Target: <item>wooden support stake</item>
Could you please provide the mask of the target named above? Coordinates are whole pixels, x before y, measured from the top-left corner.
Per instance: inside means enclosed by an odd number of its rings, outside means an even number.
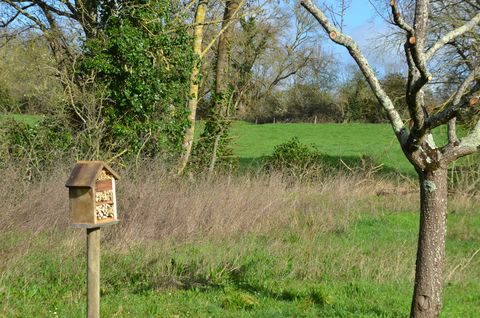
[[[87,228],[87,318],[100,318],[100,232],[100,227],[94,228]]]

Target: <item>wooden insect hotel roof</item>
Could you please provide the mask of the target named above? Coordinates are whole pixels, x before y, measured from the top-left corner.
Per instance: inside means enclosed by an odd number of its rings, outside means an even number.
[[[101,161],[79,161],[75,166],[70,175],[65,185],[67,187],[85,187],[94,188],[96,181],[101,173],[104,169],[116,179],[120,179],[119,175],[109,166],[105,163]]]

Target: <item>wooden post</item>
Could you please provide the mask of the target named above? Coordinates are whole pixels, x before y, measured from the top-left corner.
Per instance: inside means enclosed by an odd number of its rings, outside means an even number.
[[[100,236],[101,232],[99,226],[94,228],[87,228],[87,318],[100,318]]]
[[[100,228],[103,227],[118,224],[117,213],[116,189],[115,180],[120,179],[119,175],[115,172],[106,164],[100,161],[78,161],[67,180],[66,185],[69,189],[69,208],[72,221],[72,227],[86,229],[87,241],[87,318],[100,318],[100,239],[101,235]]]

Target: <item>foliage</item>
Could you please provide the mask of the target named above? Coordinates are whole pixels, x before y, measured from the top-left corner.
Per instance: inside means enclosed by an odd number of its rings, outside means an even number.
[[[347,122],[369,122],[376,123],[385,121],[386,118],[376,98],[364,77],[359,71],[356,71],[347,82],[342,85],[340,92],[341,101],[344,111],[344,120]]]
[[[298,83],[293,85],[284,91],[279,91],[273,92],[264,99],[261,103],[247,118],[258,123],[271,123],[273,120],[281,122],[296,122],[300,121],[317,122],[342,122],[342,115],[340,107],[335,102],[333,96],[330,92],[321,89],[315,84],[302,84]]]
[[[2,127],[0,130],[0,154],[1,162],[0,167],[3,168],[14,163],[21,163],[25,174],[30,179],[40,175],[47,167],[51,167],[67,154],[71,154],[72,150],[78,142],[69,128],[65,126],[63,122],[57,119],[48,117],[45,117],[33,125],[28,123],[12,119],[8,119],[2,120]]]
[[[405,77],[399,73],[390,73],[385,76],[381,81],[384,89],[387,94],[391,99],[395,107],[399,112],[402,118],[406,119],[410,117],[408,113],[408,109],[405,98],[406,84],[407,81]]]
[[[44,39],[33,31],[17,38],[6,40],[0,37],[0,112],[18,112],[34,114],[54,114],[60,112],[64,105],[64,95],[49,48]]]
[[[203,172],[209,170],[211,173],[213,170],[222,171],[230,171],[237,166],[237,161],[234,155],[233,149],[231,146],[232,140],[230,136],[231,122],[228,118],[220,114],[223,111],[215,107],[211,107],[209,110],[207,119],[199,139],[194,148],[192,164],[197,172]],[[229,101],[224,102],[228,105],[225,107],[229,107]]]
[[[318,122],[341,122],[342,118],[341,111],[335,103],[331,94],[318,88],[316,85],[308,84],[297,84],[286,92],[287,96],[286,101],[287,118],[308,119],[311,121],[315,116]]]
[[[82,72],[87,76],[94,72],[97,82],[106,86],[108,103],[101,111],[109,129],[104,142],[106,146],[112,146],[117,152],[127,150],[129,154],[143,153],[150,156],[180,148],[183,132],[187,124],[186,102],[190,73],[195,59],[191,47],[191,38],[184,23],[173,18],[171,9],[173,5],[170,0],[147,1],[143,0],[132,0],[122,3],[122,7],[116,7],[116,2],[105,2],[102,7],[104,28],[97,37],[86,44],[87,53],[82,63]]]
[[[1,88],[0,86],[0,112],[7,112],[18,111],[19,108],[18,103],[15,99],[13,99],[6,88],[2,86]]]
[[[309,146],[301,143],[297,137],[295,137],[285,143],[275,146],[272,154],[264,158],[264,167],[266,171],[279,171],[290,177],[292,177],[297,180],[303,180],[314,177],[319,177],[325,168],[323,162],[325,156],[314,146]]]

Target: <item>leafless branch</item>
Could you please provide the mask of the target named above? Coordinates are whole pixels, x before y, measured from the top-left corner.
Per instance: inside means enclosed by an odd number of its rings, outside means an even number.
[[[401,14],[397,5],[396,0],[390,0],[390,4],[392,11],[393,19],[397,26],[406,31],[409,37],[409,38],[413,36],[414,32],[414,30],[403,18]]]
[[[456,38],[471,30],[480,23],[480,11],[467,23],[449,32],[439,39],[425,54],[425,58],[427,61],[432,58],[435,53],[441,48],[449,42],[453,41]]]
[[[48,4],[46,1],[38,0],[33,0],[32,3],[38,5],[39,7],[43,7],[49,11],[54,13],[60,16],[62,16],[74,19],[75,17],[76,10],[72,12],[63,11],[53,6]]]
[[[480,70],[480,68],[477,68],[469,74],[459,87],[455,93],[452,97],[450,106],[444,110],[428,118],[425,125],[428,129],[432,129],[448,122],[457,116],[460,109],[465,108],[470,104],[470,99],[465,98],[465,93],[466,94],[472,82],[474,81]]]
[[[22,12],[17,10],[17,12],[11,17],[4,22],[1,22],[0,25],[1,28],[5,28],[7,27],[19,17],[22,13]],[[25,11],[35,5],[33,4],[29,4],[21,7],[22,11]]]
[[[23,8],[13,1],[11,0],[2,0],[16,10],[24,16],[36,24],[42,31],[46,31],[46,27],[39,19],[35,17]]]

